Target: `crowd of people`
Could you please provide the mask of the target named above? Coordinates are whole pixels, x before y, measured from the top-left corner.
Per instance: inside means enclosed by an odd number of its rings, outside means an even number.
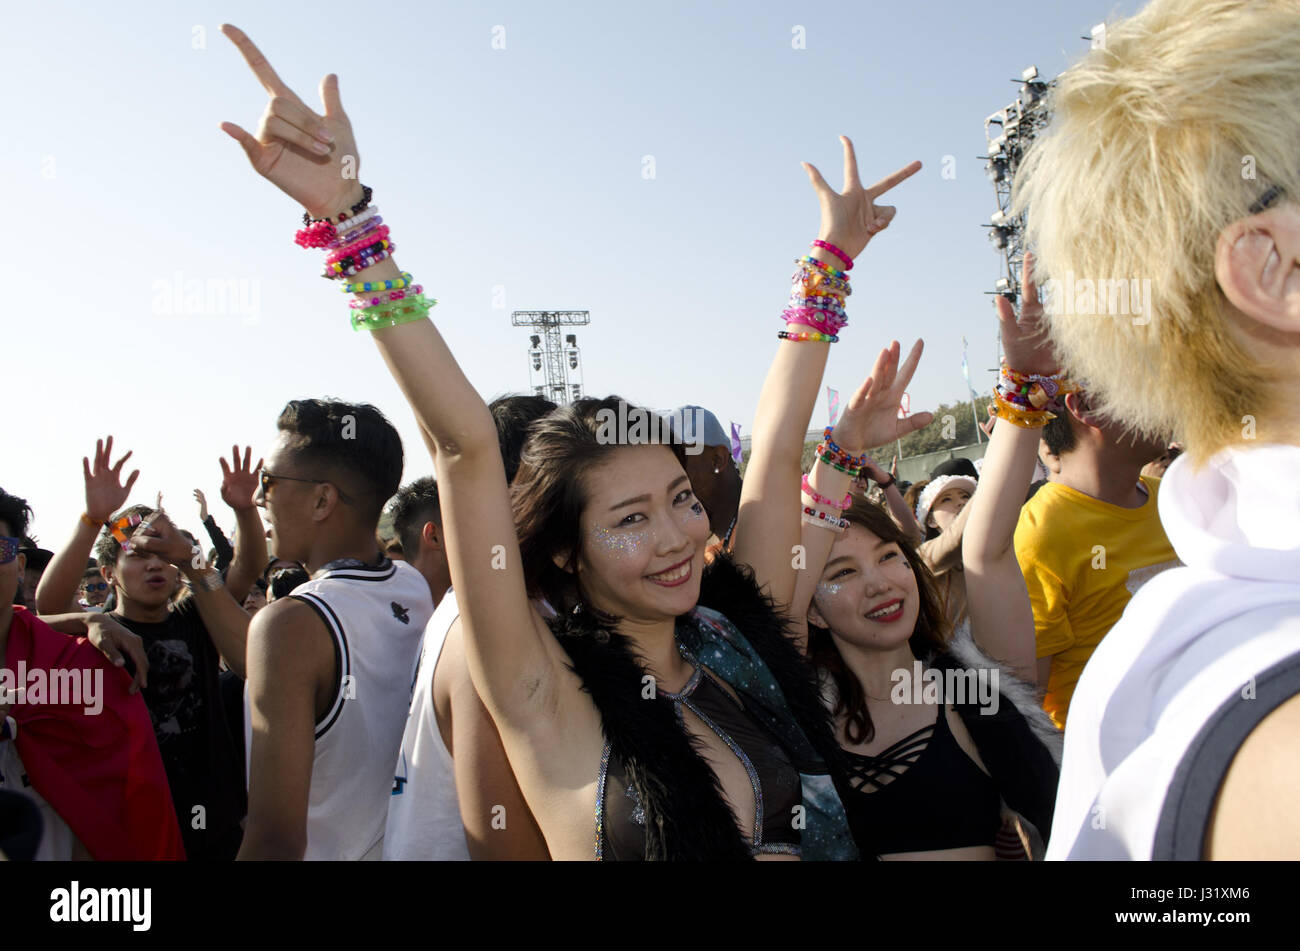
[[[800,463],[830,347],[846,332],[852,268],[897,214],[883,198],[921,169],[916,161],[864,188],[847,138],[842,190],[805,165],[822,214],[817,238],[796,263],[772,362],[755,405],[751,454],[743,473],[714,414],[693,404],[666,415],[663,427],[608,427],[651,414],[616,395],[558,406],[537,395],[482,401],[431,319],[434,302],[400,266],[373,192],[345,170],[360,154],[333,75],[321,82],[322,114],[306,106],[239,29],[223,27],[271,98],[256,136],[225,123],[256,171],[305,209],[297,244],[327,253],[325,272],[346,294],[353,327],[371,337],[418,423],[432,473],[401,485],[406,448],[377,407],[322,398],[290,401],[264,459],[237,445],[220,463],[231,540],[195,489],[206,544],[160,503],[127,505],[137,477],[108,436],[83,463],[84,511],[58,552],[36,546],[20,486],[0,494],[0,850],[7,858],[209,860],[255,859],[784,860],[1297,857],[1294,736],[1300,720],[1300,204],[1300,7],[1292,2],[1153,0],[1057,82],[1052,118],[1015,182],[1031,224],[1018,299],[995,299],[1004,355],[982,460],[952,459],[909,487],[868,455],[933,422],[931,413],[897,414],[924,347],[888,342],[807,465]],[[1064,274],[1154,275],[1157,311],[1147,320],[1054,313],[1038,286]],[[1261,178],[1237,174],[1248,153]]]

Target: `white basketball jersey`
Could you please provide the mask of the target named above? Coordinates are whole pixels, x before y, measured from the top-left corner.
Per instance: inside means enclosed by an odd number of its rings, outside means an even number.
[[[378,567],[344,567],[325,571],[296,589],[291,596],[313,607],[334,639],[339,672],[339,688],[329,711],[317,724],[308,813],[306,860],[380,859],[394,768],[407,715],[410,675],[422,635],[434,608],[426,580],[405,561],[384,562]]]
[[[411,700],[394,776],[382,857],[387,860],[470,860],[459,809],[452,758],[445,744],[436,719],[433,692],[434,673],[447,633],[460,613],[453,590],[449,589],[439,604],[425,630],[421,649],[412,680]]]

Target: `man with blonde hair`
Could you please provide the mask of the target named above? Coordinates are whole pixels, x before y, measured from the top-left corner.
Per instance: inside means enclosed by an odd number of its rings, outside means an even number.
[[[1026,209],[1039,275],[1052,281],[1047,317],[1053,344],[1071,374],[1087,382],[1097,409],[1148,436],[1176,432],[1187,448],[1164,477],[1158,503],[1164,529],[1183,564],[1146,583],[1093,655],[1073,694],[1049,858],[1295,858],[1300,856],[1300,818],[1293,808],[1300,778],[1300,577],[1300,237],[1300,1],[1154,0],[1137,15],[1108,26],[1102,43],[1059,79],[1052,98],[1053,123],[1035,142],[1016,181],[1016,203]]]

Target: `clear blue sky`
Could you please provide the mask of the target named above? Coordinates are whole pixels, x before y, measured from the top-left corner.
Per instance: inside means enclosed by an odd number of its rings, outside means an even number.
[[[844,341],[832,348],[826,383],[851,393],[888,340],[924,338],[928,349],[910,391],[913,411],[963,396],[961,337],[967,335],[975,386],[989,386],[996,324],[986,292],[999,274],[999,259],[980,228],[996,205],[982,166],[984,117],[1014,99],[1020,69],[1033,62],[1050,78],[1084,53],[1090,25],[1137,8],[1137,0],[875,3],[385,3],[365,18],[356,3],[32,3],[10,12],[4,61],[10,127],[0,143],[12,278],[5,351],[14,370],[0,484],[33,502],[34,530],[46,548],[62,545],[82,508],[81,458],[108,432],[142,470],[132,501],[152,501],[157,490],[185,525],[198,527],[191,489],[201,487],[227,531],[234,521],[217,499],[220,454],[237,441],[265,452],[287,399],[326,395],[378,404],[403,433],[407,480],[432,469],[407,408],[368,339],[350,330],[341,293],[318,276],[321,256],[292,244],[301,209],[250,170],[240,148],[217,128],[226,119],[254,130],[267,98],[218,24],[240,25],[309,105],[322,75],[335,70],[360,146],[363,173],[399,247],[398,260],[440,300],[433,317],[484,398],[528,388],[527,333],[508,324],[511,309],[589,309],[593,323],[580,332],[588,394],[616,393],[654,408],[697,402],[749,430],[795,258],[817,232],[817,203],[798,162],[811,161],[838,187],[841,132],[853,136],[867,183],[916,158],[926,167],[893,193],[899,216],[858,262]],[[158,289],[180,281],[244,282],[257,313],[168,313]],[[955,179],[940,177],[944,155],[955,156]],[[805,28],[806,49],[792,49],[795,26]],[[643,156],[654,156],[655,178],[643,178]],[[504,27],[505,49],[492,49],[495,27]]]

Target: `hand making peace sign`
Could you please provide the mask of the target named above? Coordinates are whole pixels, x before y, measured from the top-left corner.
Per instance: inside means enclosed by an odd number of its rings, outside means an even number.
[[[256,138],[235,123],[223,122],[220,128],[240,143],[255,170],[301,204],[313,218],[332,217],[360,199],[359,157],[350,122],[341,105],[336,74],[326,75],[320,84],[320,96],[325,109],[323,117],[308,107],[281,79],[257,47],[241,30],[227,24],[220,29],[239,49],[251,69],[271,97],[262,116]]]

